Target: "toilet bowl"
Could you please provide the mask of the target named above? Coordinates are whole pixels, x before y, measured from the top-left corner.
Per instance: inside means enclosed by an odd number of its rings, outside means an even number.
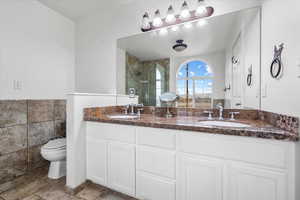
[[[52,179],[57,179],[62,177],[66,175],[66,139],[64,138],[59,138],[61,139],[57,139],[51,140],[47,143],[41,147],[41,154],[43,158],[49,161],[50,161],[50,165],[48,173],[48,177]]]

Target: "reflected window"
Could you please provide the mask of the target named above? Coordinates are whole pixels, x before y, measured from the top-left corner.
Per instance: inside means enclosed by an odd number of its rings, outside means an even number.
[[[194,107],[208,109],[212,107],[213,82],[213,74],[210,67],[204,62],[200,61],[192,61],[180,66],[177,75],[177,93],[180,97],[178,105],[180,107]]]
[[[160,99],[159,99],[162,93],[162,77],[161,73],[157,67],[156,69],[156,102],[157,106],[160,106]]]

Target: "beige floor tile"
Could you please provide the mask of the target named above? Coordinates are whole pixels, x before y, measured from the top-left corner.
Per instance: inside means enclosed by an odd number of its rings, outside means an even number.
[[[105,188],[100,186],[97,186],[93,184],[88,184],[79,192],[78,192],[76,196],[83,199],[88,200],[95,200],[99,197],[105,195],[108,191],[109,190]]]
[[[23,199],[21,200],[44,200],[40,197],[35,195],[32,195]]]
[[[6,200],[17,200],[25,198],[32,195],[33,194],[43,188],[49,186],[49,184],[43,179],[36,179],[38,180],[34,180],[31,182],[27,182],[27,181],[23,184],[11,190],[9,190],[1,194],[0,197],[4,198]]]
[[[53,186],[49,188],[45,188],[37,192],[36,195],[40,197],[44,200],[80,200],[80,198],[73,196],[72,196],[68,194],[64,191],[64,187]]]

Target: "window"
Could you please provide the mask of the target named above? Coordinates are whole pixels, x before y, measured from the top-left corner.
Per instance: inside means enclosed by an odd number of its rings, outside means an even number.
[[[207,108],[211,108],[212,104],[213,82],[213,74],[209,66],[205,62],[199,61],[192,61],[180,66],[177,75],[177,92],[180,98],[178,105],[180,107],[188,107]]]
[[[160,99],[159,99],[162,93],[162,77],[161,73],[157,67],[156,69],[156,102],[157,106],[160,106]]]

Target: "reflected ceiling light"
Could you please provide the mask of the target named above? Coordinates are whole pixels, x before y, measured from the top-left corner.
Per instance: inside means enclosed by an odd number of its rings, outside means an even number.
[[[198,6],[195,13],[197,17],[198,16],[201,16],[207,14],[207,10],[205,0],[198,0]]]
[[[163,36],[168,34],[168,32],[167,28],[162,28],[161,30],[160,28],[159,34]]]
[[[175,22],[176,20],[175,13],[173,8],[172,5],[170,5],[167,12],[166,21],[168,24],[171,24]]]
[[[184,28],[189,29],[193,27],[191,26],[193,26],[191,22],[186,23],[184,24]]]
[[[184,40],[177,40],[175,46],[174,44],[173,49],[177,52],[182,52],[183,51],[188,47],[187,44],[184,43]]]
[[[178,26],[174,26],[170,29],[175,32],[179,30],[179,27]]]
[[[207,23],[208,22],[204,19],[200,19],[199,21],[198,19],[197,26],[201,27],[206,25]]]
[[[153,37],[157,36],[157,31],[152,31],[150,34],[151,37]]]
[[[149,20],[149,15],[147,12],[143,15],[142,26],[142,30],[146,31],[151,29],[150,18]]]
[[[153,21],[153,26],[156,27],[160,27],[163,23],[161,18],[160,11],[158,9],[155,11],[155,15]]]
[[[186,20],[190,18],[191,16],[191,15],[188,5],[186,1],[183,2],[185,3],[183,3],[181,8],[180,19],[182,20]]]

